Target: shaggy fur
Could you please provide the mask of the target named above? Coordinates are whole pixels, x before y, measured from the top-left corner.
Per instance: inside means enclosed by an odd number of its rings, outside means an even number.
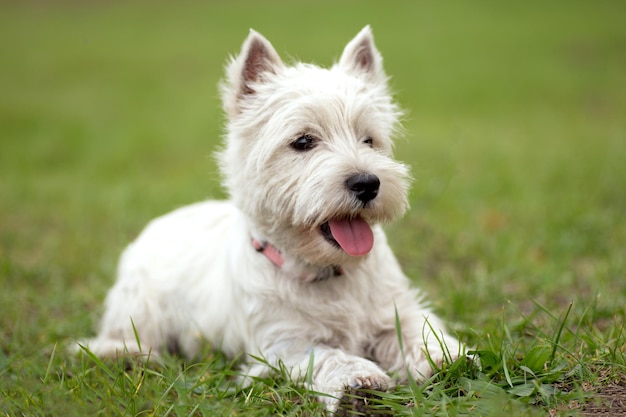
[[[201,342],[209,341],[230,356],[244,352],[265,357],[270,364],[285,363],[295,380],[303,381],[312,359],[311,389],[328,395],[319,397],[331,411],[336,410],[343,395],[364,389],[385,390],[393,385],[391,374],[406,379],[406,371],[419,381],[432,374],[426,351],[436,364],[462,354],[461,344],[445,332],[442,322],[425,307],[400,268],[379,225],[399,217],[407,210],[408,168],[392,158],[392,137],[398,131],[400,111],[390,96],[380,54],[374,45],[370,27],[365,28],[347,45],[338,63],[328,69],[301,63],[286,67],[270,43],[263,36],[251,30],[238,56],[229,62],[221,89],[227,120],[225,145],[217,156],[230,200],[204,202],[185,207],[152,221],[121,257],[117,281],[106,298],[106,309],[97,337],[86,342],[88,349],[100,356],[159,352],[175,344],[185,356],[197,356]],[[262,375],[268,371],[267,366],[250,359],[243,375]],[[399,346],[395,312],[399,317],[404,353]],[[137,343],[133,326],[140,338],[141,350]]]

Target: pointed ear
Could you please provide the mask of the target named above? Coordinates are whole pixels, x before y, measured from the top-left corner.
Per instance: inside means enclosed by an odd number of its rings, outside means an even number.
[[[354,75],[362,77],[371,82],[385,82],[387,78],[382,67],[382,57],[375,46],[371,29],[369,25],[363,28],[356,36],[355,38],[348,43],[343,52],[339,62],[339,67],[345,71]]]
[[[241,51],[239,55],[231,60],[226,69],[226,79],[221,85],[223,103],[224,109],[229,116],[234,116],[240,112],[239,102],[247,97],[255,94],[254,85],[262,83],[266,74],[271,73],[275,73],[284,66],[279,56],[269,41],[259,33],[251,29],[247,38],[244,42]]]

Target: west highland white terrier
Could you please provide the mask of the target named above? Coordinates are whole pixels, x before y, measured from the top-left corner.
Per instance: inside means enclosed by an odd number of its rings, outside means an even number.
[[[461,344],[446,332],[441,321],[428,309],[399,266],[379,225],[399,217],[407,210],[408,168],[392,158],[392,137],[398,132],[400,111],[390,95],[381,58],[368,25],[346,46],[338,62],[329,69],[302,63],[286,66],[268,40],[251,30],[239,55],[228,62],[221,92],[227,120],[225,144],[218,155],[225,186],[230,195],[229,201],[206,201],[182,208],[153,221],[122,254],[117,281],[106,298],[106,308],[97,337],[85,342],[86,347],[99,356],[154,354],[175,347],[183,356],[196,357],[204,340],[231,355],[249,354],[265,358],[265,364],[251,358],[241,373],[259,377],[281,362],[297,382],[308,383],[331,412],[337,410],[343,396],[348,406],[360,407],[361,390],[386,390],[393,385],[393,377],[422,381],[432,374],[431,363],[439,364],[463,354]]]

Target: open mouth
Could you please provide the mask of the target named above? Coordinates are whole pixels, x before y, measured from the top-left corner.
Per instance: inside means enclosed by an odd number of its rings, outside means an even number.
[[[338,242],[334,238],[330,229],[329,222],[325,222],[320,226],[320,230],[323,237],[330,243],[339,248],[341,247]]]
[[[354,256],[361,256],[370,252],[373,246],[374,239],[372,230],[368,223],[360,217],[349,219],[332,219],[324,223],[320,227],[320,231],[323,237],[330,243],[335,246],[340,248],[349,255]]]

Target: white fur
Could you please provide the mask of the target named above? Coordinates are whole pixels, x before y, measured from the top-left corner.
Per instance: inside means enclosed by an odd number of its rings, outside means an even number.
[[[332,396],[319,396],[334,411],[344,392],[370,388],[384,390],[394,385],[389,375],[411,375],[421,381],[432,373],[425,351],[440,364],[446,355],[440,341],[448,347],[452,359],[461,354],[461,344],[445,332],[442,322],[424,307],[399,267],[379,224],[399,217],[407,209],[408,167],[392,159],[392,136],[397,132],[400,113],[387,90],[387,78],[368,26],[347,45],[338,63],[328,70],[301,63],[289,67],[283,64],[270,42],[252,30],[239,55],[228,64],[226,80],[221,86],[225,112],[228,116],[227,137],[218,158],[230,200],[201,202],[175,211],[151,222],[121,258],[117,281],[109,293],[98,337],[87,342],[88,349],[101,356],[158,352],[174,344],[187,356],[197,356],[201,342],[209,341],[230,356],[244,352],[265,357],[272,365],[281,360],[292,372],[294,379],[303,380],[313,358],[312,389]],[[357,217],[367,220],[374,233],[374,246],[366,256],[351,256],[323,237],[319,227],[329,219]],[[381,179],[377,197],[363,205],[346,187],[346,178],[365,171]],[[252,247],[252,239],[273,244],[281,253],[285,264],[280,268]],[[305,133],[315,138],[314,150],[296,151],[290,144]],[[245,375],[263,375],[269,368],[251,359]],[[342,275],[317,279],[331,266],[341,266]],[[401,324],[404,356],[397,341],[396,310]],[[142,348],[136,344],[135,328]],[[374,139],[370,148],[365,139]]]

